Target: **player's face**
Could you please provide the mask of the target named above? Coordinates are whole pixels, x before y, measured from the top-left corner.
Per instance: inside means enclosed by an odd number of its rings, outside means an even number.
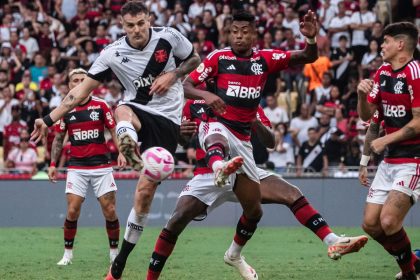
[[[255,36],[255,29],[249,22],[243,21],[234,21],[231,26],[230,39],[232,49],[237,53],[241,54],[245,54],[251,50],[252,46]]]
[[[81,84],[86,77],[86,75],[84,74],[74,74],[70,79],[69,84],[69,88],[72,89]]]
[[[394,57],[395,57],[399,50],[398,48],[401,41],[402,40],[397,40],[391,36],[385,35],[384,37],[384,41],[381,46],[381,54],[384,62],[391,62]]]
[[[132,46],[136,48],[141,48],[145,46],[149,38],[149,30],[150,26],[149,15],[144,13],[140,13],[134,16],[130,14],[125,14],[122,19],[123,28],[127,35],[129,41]]]

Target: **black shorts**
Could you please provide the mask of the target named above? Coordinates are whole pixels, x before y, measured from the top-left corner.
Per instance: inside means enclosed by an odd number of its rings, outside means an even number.
[[[174,155],[178,144],[179,130],[179,126],[170,120],[162,116],[149,113],[133,105],[129,104],[124,104],[122,105],[129,106],[139,119],[141,124],[141,128],[138,134],[138,140],[141,144],[140,148],[141,152],[142,152],[151,147],[156,147],[154,146],[162,147],[166,149],[172,154]]]

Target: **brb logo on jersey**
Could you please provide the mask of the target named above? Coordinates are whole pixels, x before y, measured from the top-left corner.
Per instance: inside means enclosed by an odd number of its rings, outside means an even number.
[[[78,141],[82,141],[92,139],[98,138],[99,136],[99,131],[98,129],[88,130],[83,130],[78,129],[73,131],[74,140]]]
[[[384,112],[384,116],[389,117],[399,117],[399,118],[407,116],[406,115],[406,109],[404,105],[395,105],[383,104]]]
[[[149,77],[139,77],[133,81],[133,84],[135,87],[137,91],[140,88],[146,87],[150,87],[155,79],[150,73],[148,76]]]
[[[247,87],[236,85],[229,85],[226,94],[228,96],[241,98],[248,99],[255,99],[259,98],[260,95],[261,87]]]

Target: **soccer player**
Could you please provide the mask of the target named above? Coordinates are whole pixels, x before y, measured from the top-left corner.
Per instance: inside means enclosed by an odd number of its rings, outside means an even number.
[[[179,236],[191,220],[203,220],[210,211],[227,201],[239,202],[233,191],[234,183],[222,188],[216,188],[213,179],[213,170],[206,165],[205,158],[205,151],[198,147],[196,153],[197,165],[194,172],[195,176],[187,184],[181,193],[174,211],[158,239],[151,260],[147,277],[148,280],[157,279],[173,249]],[[279,176],[259,168],[257,170],[260,181],[261,197],[261,204],[279,204],[288,206],[300,223],[315,233],[328,247],[328,256],[333,259],[338,259],[343,255],[357,251],[367,242],[367,237],[363,236],[353,237],[340,237],[333,233],[324,219],[311,205],[298,188],[284,180]],[[200,123],[209,119],[212,114],[207,105],[201,100],[188,100],[184,106],[183,115],[183,121],[181,125],[181,136],[191,137],[196,131]],[[252,133],[256,133],[262,143],[271,149],[274,145],[274,137],[270,129],[270,122],[260,106],[258,112],[258,119],[252,124]],[[245,279],[256,279],[253,274],[248,274],[247,270],[238,270]],[[239,261],[244,265],[234,265],[238,268],[247,267],[242,257]],[[229,258],[226,263],[230,263]]]
[[[387,26],[383,31],[384,41],[381,46],[384,63],[377,71],[373,80],[362,80],[358,86],[358,111],[361,118],[365,121],[369,120],[376,109],[383,116],[386,135],[372,141],[371,146],[373,152],[380,153],[386,149],[384,159],[380,164],[367,196],[363,225],[363,230],[383,246],[385,250],[395,258],[402,272],[399,279],[417,279],[415,271],[415,264],[417,259],[411,250],[411,243],[403,227],[403,220],[413,204],[417,201],[420,194],[419,176],[420,172],[420,66],[412,57],[418,41],[418,31],[416,26],[407,22],[399,22]]]
[[[67,210],[64,226],[64,255],[57,265],[68,265],[72,263],[74,241],[77,229],[77,222],[80,215],[81,207],[85,199],[89,185],[93,187],[94,193],[98,200],[105,218],[110,250],[110,262],[114,260],[118,253],[118,247],[120,227],[118,218],[115,209],[116,200],[115,193],[117,189],[112,172],[113,170],[108,157],[105,155],[109,153],[104,136],[105,128],[109,130],[113,140],[116,144],[117,140],[115,129],[115,122],[110,109],[106,102],[95,97],[87,96],[74,110],[63,117],[56,126],[57,133],[52,144],[51,161],[48,171],[49,180],[56,182],[57,173],[56,164],[60,158],[66,132],[69,136],[71,156],[68,169],[66,186]],[[79,68],[71,71],[68,76],[70,89],[76,88],[88,76],[85,70]],[[118,165],[123,168],[127,162],[121,152],[118,157]]]
[[[149,12],[143,2],[129,1],[121,7],[121,19],[126,35],[104,49],[88,71],[88,76],[81,85],[69,92],[62,104],[45,117],[36,121],[32,138],[38,140],[42,138],[47,128],[87,97],[94,88],[100,85],[100,81],[108,72],[112,71],[123,85],[124,89],[124,101],[115,109],[116,128],[120,151],[124,154],[128,164],[137,170],[141,170],[142,164],[137,142],[141,142],[141,150],[154,146],[160,146],[173,153],[175,152],[181,119],[183,96],[183,89],[180,78],[189,73],[198,66],[200,59],[197,53],[193,49],[191,42],[173,28],[150,28]],[[121,277],[127,258],[137,242],[146,223],[149,211],[158,183],[152,182],[141,176],[137,185],[134,197],[134,206],[130,212],[124,237],[119,254],[114,261],[109,275],[109,279]],[[177,69],[176,61],[182,63]]]

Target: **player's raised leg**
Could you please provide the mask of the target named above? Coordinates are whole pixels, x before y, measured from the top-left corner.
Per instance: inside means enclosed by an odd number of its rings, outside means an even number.
[[[153,254],[152,255],[150,261],[146,279],[149,280],[153,280],[158,279],[161,272],[162,271],[167,260],[171,254],[175,246],[178,237],[189,223],[196,217],[206,212],[207,205],[195,197],[187,195],[188,196],[181,196],[178,201],[175,209],[170,219],[165,227],[161,232],[156,242]]]
[[[73,255],[73,250],[74,240],[76,235],[77,229],[77,222],[79,217],[82,204],[85,198],[71,193],[67,193],[66,198],[67,196],[67,211],[66,218],[63,229],[64,233],[64,254],[61,260],[56,265],[68,265],[72,263]]]
[[[234,239],[225,254],[224,259],[225,263],[234,267],[238,270],[243,279],[258,279],[258,276],[256,272],[245,260],[241,253],[243,248],[247,242],[253,235],[257,227],[257,225],[262,216],[262,210],[260,202],[262,200],[258,183],[250,179],[245,174],[239,174],[236,179],[234,191],[243,209],[243,213],[238,222]]]
[[[116,202],[115,191],[111,191],[99,197],[98,200],[101,206],[104,217],[106,221],[106,229],[108,237],[110,250],[110,262],[112,263],[118,254],[118,247],[119,241],[120,227],[118,218],[116,214]]]
[[[115,113],[115,117],[117,124],[116,131],[119,143],[119,147],[120,151],[124,156],[131,167],[139,172],[143,166],[138,146],[138,136],[137,132],[141,129],[141,124],[139,119],[130,107],[125,105],[121,105],[116,108]]]

